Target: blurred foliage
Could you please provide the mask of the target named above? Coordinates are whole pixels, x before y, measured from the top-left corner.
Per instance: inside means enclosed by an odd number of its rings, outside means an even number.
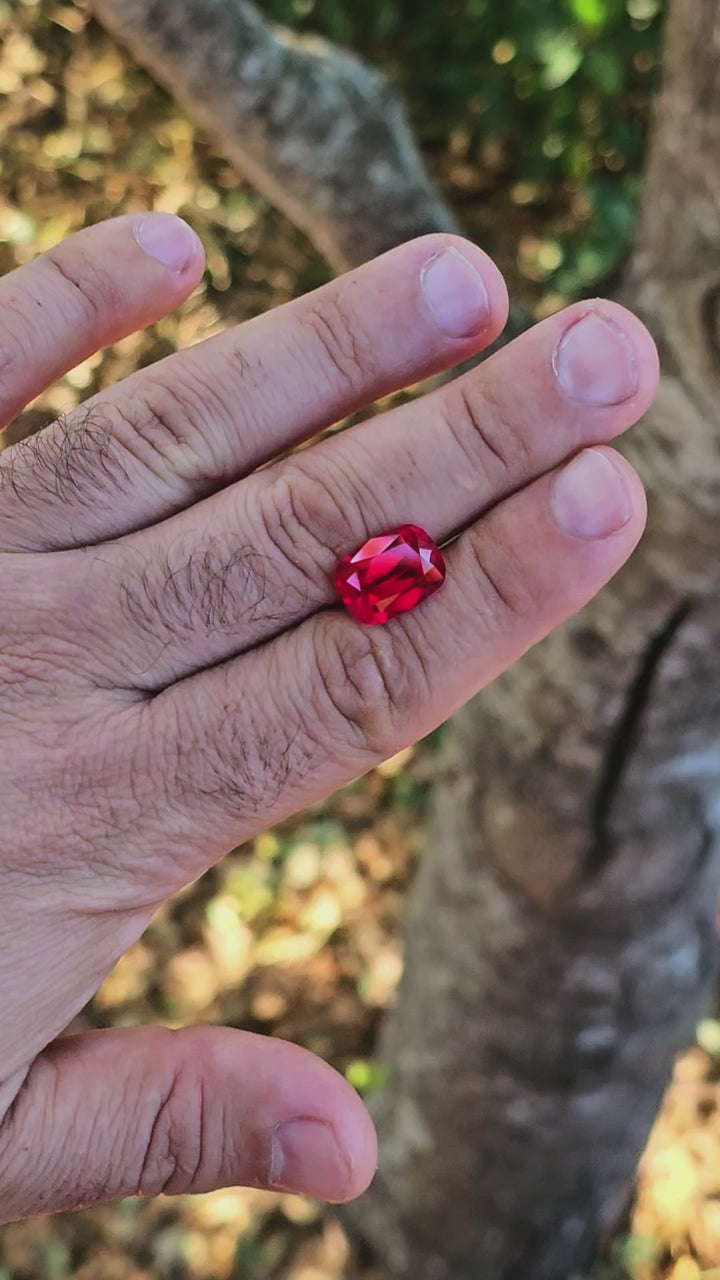
[[[635,221],[650,92],[658,82],[663,0],[478,0],[451,0],[443,5],[410,0],[263,0],[262,9],[275,19],[303,31],[317,31],[352,48],[384,68],[405,93],[422,143],[456,192],[449,193],[472,228],[475,224],[474,203],[487,201],[490,191],[500,184],[518,208],[535,206],[542,211],[543,234],[526,233],[519,252],[521,273],[538,287],[530,293],[556,295],[558,303],[592,290],[615,270],[628,250]],[[492,239],[495,208],[492,202],[486,236]],[[510,223],[522,233],[523,218]]]

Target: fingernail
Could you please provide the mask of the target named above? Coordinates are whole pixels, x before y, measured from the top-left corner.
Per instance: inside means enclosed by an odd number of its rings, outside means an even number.
[[[614,322],[596,312],[590,312],[570,328],[557,347],[553,359],[553,367],[560,386],[569,398],[588,407],[608,407],[623,403],[637,393],[639,386],[639,372],[636,352],[632,342]]]
[[[324,1121],[301,1118],[280,1123],[273,1132],[269,1184],[271,1188],[301,1194],[333,1202],[340,1202],[349,1194],[351,1182],[351,1167],[349,1159],[339,1147],[331,1126]]]
[[[594,449],[587,449],[570,462],[555,478],[552,489],[551,504],[556,522],[562,531],[575,537],[590,540],[602,539],[622,529],[630,520],[633,509],[631,497],[625,479],[607,455]]]
[[[421,274],[422,289],[428,307],[440,329],[451,337],[459,338],[473,336],[486,327],[490,317],[490,305],[488,293],[482,276],[475,266],[455,248],[451,247],[440,252],[427,263]]]
[[[140,247],[159,263],[179,273],[186,269],[197,253],[201,241],[187,223],[170,213],[160,212],[149,215],[135,227],[134,233],[136,240]]]

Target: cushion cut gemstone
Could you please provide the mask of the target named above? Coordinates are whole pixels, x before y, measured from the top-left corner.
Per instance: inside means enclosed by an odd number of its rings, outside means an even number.
[[[437,545],[421,527],[407,524],[387,533],[370,539],[354,553],[340,559],[335,576],[335,585],[343,604],[355,619],[369,625],[385,624],[393,617],[413,609],[442,586],[446,575],[445,561]]]

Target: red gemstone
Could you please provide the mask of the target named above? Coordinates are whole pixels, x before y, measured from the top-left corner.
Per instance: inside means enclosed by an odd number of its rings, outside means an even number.
[[[424,530],[417,526],[408,524],[369,540],[356,552],[341,559],[336,569],[335,585],[343,603],[352,616],[362,623],[376,625],[387,623],[392,617],[413,609],[442,586],[446,575],[445,563],[439,548]]]

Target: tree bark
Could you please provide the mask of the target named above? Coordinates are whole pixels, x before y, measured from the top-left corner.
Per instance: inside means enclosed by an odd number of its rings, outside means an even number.
[[[338,271],[352,267],[407,239],[433,230],[458,230],[455,218],[428,175],[409,127],[402,102],[384,75],[350,54],[317,38],[305,39],[271,26],[247,0],[89,0],[91,12],[209,130],[234,165],[303,231]]]
[[[668,24],[665,86],[657,106],[637,248],[621,297],[645,319],[659,343],[664,369],[659,401],[626,447],[650,488],[650,525],[645,541],[624,573],[583,613],[454,719],[435,790],[430,838],[410,909],[405,977],[383,1041],[391,1082],[375,1107],[381,1138],[380,1175],[350,1218],[396,1276],[424,1280],[561,1280],[583,1269],[622,1218],[632,1191],[634,1172],[678,1050],[687,1043],[709,997],[718,961],[715,921],[720,856],[720,420],[720,8],[716,0],[673,0]]]

